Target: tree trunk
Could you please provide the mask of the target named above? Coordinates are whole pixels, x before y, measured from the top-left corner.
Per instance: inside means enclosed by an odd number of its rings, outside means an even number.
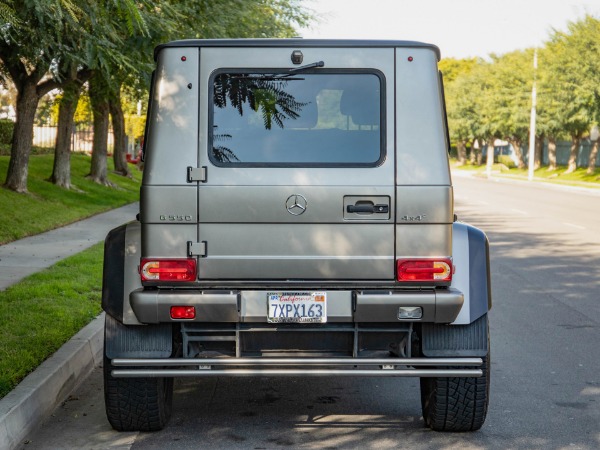
[[[89,91],[90,101],[93,114],[93,127],[94,131],[93,136],[91,168],[89,178],[96,183],[106,185],[111,185],[107,176],[107,160],[108,140],[109,118],[109,107],[107,97],[107,91],[105,83],[99,75],[94,75],[90,80]]]
[[[57,134],[53,170],[51,177],[51,182],[59,186],[67,189],[71,188],[70,168],[71,146],[71,140],[74,123],[74,114],[76,110],[80,95],[82,84],[76,81],[71,81],[64,85],[63,96],[60,102],[58,115]]]
[[[30,80],[26,80],[18,91],[16,106],[16,120],[13,133],[11,149],[11,155],[6,178],[5,187],[14,191],[22,193],[27,192],[28,165],[33,139],[33,129],[36,111],[39,100],[37,92],[37,82]]]
[[[483,155],[483,150],[484,142],[483,139],[480,143],[480,148],[478,148],[475,154],[475,164],[479,166],[482,165]]]
[[[110,99],[109,104],[110,113],[112,118],[112,122],[114,139],[114,149],[113,156],[115,171],[116,173],[124,176],[131,177],[126,158],[127,148],[125,129],[124,115],[122,109],[120,94],[118,91],[115,96]]]
[[[577,168],[577,160],[578,152],[580,144],[580,140],[581,140],[579,136],[572,136],[569,160],[568,163],[568,167],[564,174],[568,174],[574,172]]]
[[[548,157],[549,163],[548,170],[553,171],[557,169],[556,156],[556,141],[555,137],[549,137],[548,140]]]
[[[474,165],[476,163],[477,159],[477,155],[478,149],[476,149],[474,145],[473,147],[472,145],[469,158],[469,162]]]
[[[466,164],[467,160],[467,153],[466,142],[460,139],[457,143],[457,147],[458,165],[461,166]]]
[[[487,169],[486,169],[488,176],[490,176],[492,171],[492,167],[494,162],[494,143],[495,139],[492,137],[487,140],[486,162]]]
[[[479,140],[475,139],[471,142],[471,149],[469,159],[469,163],[473,165],[477,163],[477,156],[480,151],[480,144]]]
[[[534,169],[536,170],[540,168],[542,163],[543,156],[544,136],[536,136],[535,142],[534,159]]]
[[[599,149],[599,140],[597,140],[593,142],[593,144],[592,149],[591,149],[589,157],[588,166],[586,173],[591,175],[595,172],[596,164],[597,157]]]
[[[521,169],[525,168],[525,162],[524,164],[523,154],[521,150],[521,141],[516,139],[509,139],[510,140],[508,142],[512,145],[515,155],[517,159],[517,166],[520,170]]]

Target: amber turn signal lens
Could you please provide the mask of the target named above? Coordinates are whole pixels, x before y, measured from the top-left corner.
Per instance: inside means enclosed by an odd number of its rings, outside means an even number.
[[[184,282],[195,281],[196,277],[196,259],[142,259],[140,269],[141,281],[165,281]]]
[[[439,281],[447,282],[452,280],[453,268],[451,259],[406,259],[404,260],[397,260],[397,280],[400,282],[416,282]]]

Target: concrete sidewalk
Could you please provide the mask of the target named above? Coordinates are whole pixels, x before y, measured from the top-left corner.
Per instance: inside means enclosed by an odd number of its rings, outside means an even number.
[[[556,182],[543,178],[536,177],[531,181],[524,177],[505,174],[494,172],[489,176],[485,173],[481,172],[475,172],[467,170],[462,170],[459,168],[451,167],[451,176],[486,179],[497,182],[503,182],[519,184],[531,186],[534,185],[552,189],[575,192],[579,191],[593,194],[600,195],[600,184],[591,182],[573,182],[565,181],[564,183]]]
[[[121,224],[134,220],[136,215],[139,211],[139,203],[136,202],[83,220],[64,227],[16,241],[0,246],[0,291],[30,275],[54,264],[60,260],[82,251],[103,240],[111,229]]]
[[[16,388],[0,401],[0,450],[11,450],[20,445],[27,434],[41,423],[89,374],[102,361],[104,313],[103,313],[65,344],[53,355],[22,381]],[[21,280],[27,276],[50,266],[62,259],[82,251],[103,240],[109,230],[134,219],[139,210],[139,204],[135,203],[100,214],[65,227],[0,246],[0,291]]]

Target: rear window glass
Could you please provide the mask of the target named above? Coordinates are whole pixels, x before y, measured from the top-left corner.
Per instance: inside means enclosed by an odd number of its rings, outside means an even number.
[[[375,73],[303,73],[288,75],[268,73],[234,72],[220,72],[213,76],[211,131],[209,155],[215,165],[298,166],[374,166],[383,160],[382,99],[382,77]]]

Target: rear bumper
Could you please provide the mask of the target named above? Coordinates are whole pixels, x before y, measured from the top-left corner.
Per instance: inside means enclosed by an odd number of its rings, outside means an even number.
[[[133,359],[116,358],[111,361],[114,368],[110,374],[114,377],[199,377],[222,376],[366,376],[389,377],[482,377],[482,358],[385,358],[379,359],[357,358],[210,358]]]
[[[404,322],[408,320],[399,318],[399,307],[421,307],[423,316],[419,319],[409,319],[410,322],[449,323],[454,321],[461,309],[464,299],[463,292],[449,287],[448,289],[434,289],[395,291],[369,291],[345,290],[327,291],[327,322]],[[267,322],[267,291],[222,291],[142,289],[134,290],[130,295],[130,305],[140,323],[154,323],[177,322],[170,317],[170,306],[196,306],[196,318],[184,322],[223,323],[256,323]]]

